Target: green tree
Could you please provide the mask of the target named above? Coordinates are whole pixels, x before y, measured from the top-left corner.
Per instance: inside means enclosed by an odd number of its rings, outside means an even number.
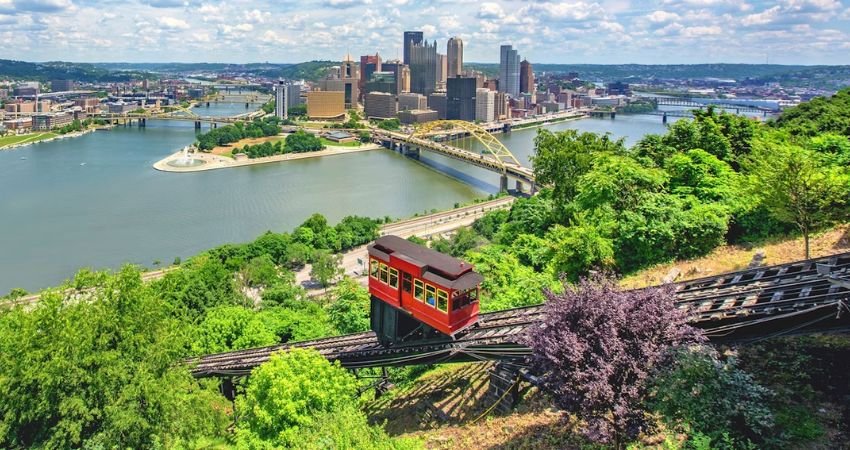
[[[791,144],[779,144],[766,141],[762,141],[753,152],[748,164],[750,174],[751,194],[760,199],[772,216],[781,221],[795,224],[803,236],[806,258],[810,257],[809,239],[811,231],[836,219],[847,216],[846,208],[850,183],[846,174],[839,169],[823,163],[823,158],[801,147]]]
[[[241,412],[236,427],[236,440],[241,446],[251,448],[296,447],[300,444],[306,444],[301,438],[301,430],[314,424],[317,416],[323,413],[334,412],[353,405],[356,392],[356,380],[336,363],[332,365],[316,351],[293,348],[285,352],[272,355],[269,361],[253,370],[247,384],[244,395],[236,399],[236,410]]]
[[[615,262],[613,241],[598,226],[583,224],[566,227],[555,225],[546,236],[546,239],[551,247],[552,260],[551,258],[552,269],[555,273],[563,274],[574,281],[587,274],[591,269],[604,270],[613,268]]]
[[[312,134],[306,132],[302,130],[299,130],[287,136],[285,140],[285,149],[286,153],[298,153],[318,151],[324,149],[324,145],[322,143],[320,138]]]
[[[309,276],[317,281],[325,288],[334,281],[337,277],[341,276],[344,272],[341,266],[342,256],[338,254],[333,254],[326,251],[318,251],[315,256]]]
[[[575,130],[567,130],[562,132],[554,133],[540,129],[535,139],[535,153],[532,159],[536,180],[540,185],[551,185],[553,193],[552,199],[558,207],[563,207],[573,200],[577,194],[579,185],[579,178],[591,169],[595,160],[600,156],[607,153],[620,154],[626,153],[623,139],[613,140],[607,135],[598,135],[594,133],[579,133]]]
[[[277,334],[262,321],[258,313],[247,308],[239,306],[226,306],[210,310],[199,325],[196,331],[196,336],[192,345],[193,353],[199,355],[271,345],[280,342]]]
[[[222,436],[226,427],[225,402],[211,385],[198,383],[178,361],[183,357],[187,344],[184,324],[175,319],[170,308],[150,285],[143,283],[138,268],[124,267],[119,273],[102,277],[90,277],[81,294],[69,284],[43,294],[35,306],[11,309],[0,314],[0,400],[0,448],[61,448],[100,447],[139,448],[174,447],[188,444],[202,437]]]
[[[339,332],[345,334],[367,331],[370,329],[370,300],[369,293],[355,280],[346,276],[330,291],[331,302],[327,308],[330,321]]]
[[[555,286],[554,279],[551,274],[537,273],[530,267],[521,264],[517,257],[509,252],[506,247],[499,245],[490,245],[467,253],[466,260],[475,266],[475,270],[485,276],[482,285],[481,307],[482,311],[496,311],[511,308],[541,303],[543,299],[542,287]]]
[[[242,270],[241,274],[243,282],[250,287],[266,287],[273,286],[281,281],[282,277],[280,272],[272,258],[269,254],[261,254],[263,255],[251,259]]]

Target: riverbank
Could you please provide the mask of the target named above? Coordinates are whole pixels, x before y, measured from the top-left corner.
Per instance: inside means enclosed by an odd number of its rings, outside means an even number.
[[[175,166],[168,163],[182,159],[183,155],[182,149],[152,165],[156,170],[167,172],[186,173],[255,165],[294,160],[331,156],[375,150],[383,148],[376,144],[365,144],[358,147],[345,147],[329,146],[324,150],[302,153],[292,153],[252,159],[235,159],[209,153],[192,153],[190,158],[202,161],[201,165],[183,166]]]
[[[23,147],[37,143],[50,142],[56,140],[78,137],[89,133],[95,131],[95,129],[91,128],[82,131],[63,134],[59,134],[51,132],[34,133],[18,136],[12,136],[22,138],[22,140],[13,142],[5,145],[0,144],[0,150],[8,150]]]
[[[589,118],[589,115],[582,113],[570,113],[560,117],[550,118],[544,118],[540,120],[515,125],[511,127],[511,131],[516,130],[520,130],[538,128],[559,123]]]

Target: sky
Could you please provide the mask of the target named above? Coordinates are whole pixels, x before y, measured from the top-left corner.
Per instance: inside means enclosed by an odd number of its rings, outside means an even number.
[[[422,30],[429,41],[436,39],[443,54],[448,37],[458,36],[464,41],[466,62],[498,62],[500,44],[512,43],[523,57],[534,63],[662,64],[702,63],[850,64],[850,0],[600,0],[596,1],[462,0],[119,0],[0,0],[0,58],[30,61],[119,62],[261,62],[290,63],[314,60],[341,60],[348,51],[355,57],[378,52],[386,59],[401,54],[402,33],[406,30]]]

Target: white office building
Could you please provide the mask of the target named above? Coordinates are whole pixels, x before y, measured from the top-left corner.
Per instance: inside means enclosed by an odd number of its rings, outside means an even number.
[[[275,86],[275,116],[276,116],[282,119],[288,119],[288,106],[289,108],[288,99],[288,87],[281,79]]]
[[[495,102],[496,92],[485,88],[479,88],[476,90],[475,105],[475,120],[485,123],[495,121]]]

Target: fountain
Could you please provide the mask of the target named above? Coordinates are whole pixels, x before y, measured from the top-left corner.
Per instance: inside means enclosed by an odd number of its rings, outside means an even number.
[[[182,154],[178,157],[167,162],[168,165],[174,167],[194,167],[199,166],[205,164],[204,160],[191,157],[189,151],[190,146],[185,146],[182,150]]]

